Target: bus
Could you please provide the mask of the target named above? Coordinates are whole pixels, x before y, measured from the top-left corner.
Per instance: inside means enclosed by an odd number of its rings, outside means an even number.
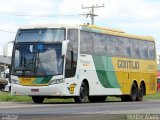
[[[153,38],[148,36],[141,36],[129,34],[117,29],[113,29],[91,25],[78,25],[55,24],[51,25],[39,25],[23,27],[18,30],[14,41],[13,42],[13,48],[11,70],[10,72],[11,76],[11,95],[25,95],[32,97],[33,103],[42,103],[47,98],[74,98],[76,103],[93,102],[104,102],[107,96],[113,96],[120,97],[122,101],[142,101],[144,95],[151,94],[155,94],[157,85],[156,79],[157,75],[157,68],[155,48],[155,43]]]

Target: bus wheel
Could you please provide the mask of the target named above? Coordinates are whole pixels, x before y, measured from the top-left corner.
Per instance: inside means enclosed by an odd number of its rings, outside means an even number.
[[[89,96],[88,99],[90,102],[105,102],[106,98],[106,96]]]
[[[74,99],[76,103],[82,103],[87,102],[87,99],[89,91],[88,89],[89,89],[87,85],[86,86],[85,82],[82,82],[80,89],[80,95],[79,96],[75,96]]]
[[[136,98],[137,101],[142,101],[143,100],[144,92],[144,86],[141,82],[140,87],[138,90],[137,100]]]
[[[40,96],[32,96],[32,99],[34,103],[43,103],[44,99],[44,97]]]
[[[125,102],[128,101],[136,101],[138,92],[138,89],[135,83],[133,81],[131,88],[130,95],[125,95],[121,96],[121,100]]]
[[[138,89],[135,83],[133,82],[132,84],[130,96],[130,101],[136,101],[137,96],[138,92]]]

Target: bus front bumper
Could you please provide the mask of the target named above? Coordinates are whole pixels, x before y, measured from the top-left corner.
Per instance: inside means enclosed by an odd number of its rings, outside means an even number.
[[[61,96],[59,97],[64,96],[72,96],[69,91],[69,90],[65,84],[58,84],[46,86],[21,86],[23,85],[12,84],[11,87],[11,94],[14,95],[21,95],[36,96]]]

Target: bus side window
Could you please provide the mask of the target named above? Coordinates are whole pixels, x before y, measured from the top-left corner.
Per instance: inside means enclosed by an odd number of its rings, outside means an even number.
[[[73,77],[74,77],[75,73],[75,69],[76,70],[73,66],[74,66],[73,63],[74,65],[73,54],[73,50],[69,50],[68,48],[66,59],[65,72],[65,76],[66,78]]]
[[[155,58],[155,49],[154,42],[148,42],[148,58],[152,60],[156,59]]]
[[[120,37],[118,37],[119,41],[118,40],[119,48],[119,56],[121,57],[130,58],[131,57],[131,53],[129,39],[128,38]]]
[[[94,54],[101,55],[105,55],[106,53],[106,46],[105,35],[101,34],[93,33],[93,40],[94,44],[93,49],[94,47]]]
[[[140,44],[139,46],[140,41],[138,40],[132,39],[130,40],[131,52],[131,58],[139,59],[140,57]]]
[[[65,68],[65,78],[74,77],[76,72],[77,63],[78,49],[78,30],[74,29],[69,29],[68,32],[68,38],[67,38],[69,41],[67,51],[66,61]]]
[[[118,37],[112,36],[108,36],[110,35],[106,36],[107,46],[107,55],[112,56],[118,56],[119,47],[118,42]]]
[[[81,35],[80,42],[80,53],[83,54],[93,54],[93,33],[82,31],[81,31],[80,35],[81,33],[80,37]]]
[[[148,48],[147,41],[142,41],[141,39],[140,44],[141,47],[140,48],[140,53],[141,59],[148,59]]]

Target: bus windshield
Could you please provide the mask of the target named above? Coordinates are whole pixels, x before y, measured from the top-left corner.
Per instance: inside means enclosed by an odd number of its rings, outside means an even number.
[[[17,34],[16,41],[17,42],[59,42],[64,40],[65,38],[65,29],[52,29],[54,28],[50,29],[49,28],[45,29],[20,29]]]
[[[38,43],[36,44],[16,44],[15,47],[15,52],[13,59],[13,63],[12,74],[15,75],[19,76],[23,75],[32,76],[38,76],[53,75],[51,76],[57,75],[61,75],[63,70],[63,59],[61,55],[61,51],[62,45],[60,44],[42,44]]]

